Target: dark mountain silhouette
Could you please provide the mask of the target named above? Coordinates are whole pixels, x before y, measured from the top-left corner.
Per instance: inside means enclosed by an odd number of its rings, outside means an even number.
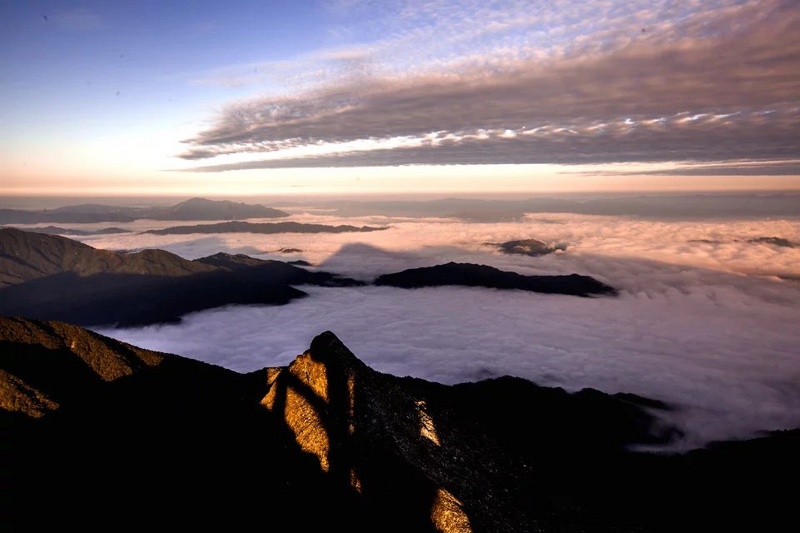
[[[268,277],[273,282],[280,284],[312,285],[333,287],[354,286],[361,286],[366,284],[361,281],[342,277],[338,275],[322,271],[311,271],[295,266],[296,261],[292,263],[274,260],[263,260],[242,254],[229,254],[221,252],[216,254],[198,259],[193,261],[235,273],[241,274],[250,278]]]
[[[0,224],[70,223],[121,222],[129,222],[139,219],[174,220],[233,220],[253,218],[273,218],[290,216],[287,212],[257,204],[248,204],[223,200],[212,200],[201,198],[193,198],[171,206],[136,207],[96,204],[83,204],[46,210],[33,211],[9,209],[0,209]]]
[[[88,223],[111,222],[118,223],[131,222],[139,218],[135,216],[116,211],[119,208],[113,208],[114,210],[109,206],[109,212],[69,212],[53,210],[33,211],[21,210],[4,208],[0,209],[0,224],[27,224],[50,223]]]
[[[331,225],[289,222],[267,223],[255,223],[234,221],[220,223],[170,227],[156,230],[150,230],[143,232],[157,235],[204,233],[208,234],[219,233],[257,233],[264,234],[287,233],[334,233],[378,231],[388,229],[388,227],[379,227],[343,225],[331,226]]]
[[[713,239],[693,239],[686,242],[712,244],[724,244],[728,242],[745,242],[753,244],[761,244],[774,246],[784,248],[796,248],[800,247],[800,243],[794,242],[784,238],[772,236],[768,237],[764,236],[745,239],[731,239],[727,240]]]
[[[210,200],[202,198],[193,198],[178,204],[164,208],[160,207],[145,208],[144,213],[148,216],[140,217],[162,220],[233,220],[255,218],[277,218],[289,216],[287,212],[257,204],[248,204],[224,200]]]
[[[284,305],[307,294],[296,286],[313,285],[333,287],[366,285],[364,281],[339,276],[328,272],[306,270],[303,263],[258,259],[245,255],[220,253],[191,261],[163,250],[151,249],[134,252],[100,250],[65,237],[0,227],[0,315],[17,316],[46,320],[60,320],[83,326],[138,326],[150,324],[179,322],[185,314],[233,304]],[[614,295],[614,289],[590,277],[575,274],[563,276],[526,276],[483,265],[448,263],[438,266],[406,270],[377,277],[373,284],[409,288],[450,285],[522,290],[583,296]]]
[[[465,263],[450,262],[440,265],[409,269],[400,272],[378,276],[373,282],[377,285],[385,285],[404,288],[415,288],[439,286],[458,286],[481,287],[500,289],[514,289],[545,293],[565,294],[586,297],[604,295],[616,295],[617,290],[590,277],[576,274],[564,275],[536,275],[528,276],[495,268],[490,266]]]
[[[128,233],[131,231],[125,229],[113,227],[104,228],[96,230],[85,230],[65,228],[50,225],[52,226],[26,228],[26,231],[41,233],[52,235],[73,235],[77,236],[98,235],[103,235],[124,233]]]
[[[778,237],[758,237],[756,238],[748,239],[748,242],[758,244],[766,244],[775,246],[779,247],[796,248],[800,247],[800,243],[792,242],[787,239]]]
[[[243,374],[175,355],[141,349],[65,323],[0,317],[0,521],[4,530],[21,532],[73,527],[86,531],[154,527],[242,530],[258,525],[274,531],[429,532],[648,532],[753,530],[762,531],[795,530],[798,521],[791,483],[799,473],[800,430],[778,432],[747,441],[719,443],[678,455],[635,451],[633,445],[669,442],[675,430],[658,422],[659,412],[671,408],[655,400],[625,394],[609,395],[589,388],[573,394],[509,376],[451,386],[377,372],[358,359],[331,331],[321,333],[288,365]]]
[[[84,326],[113,325],[124,326],[176,322],[187,313],[232,304],[259,304],[282,305],[307,294],[293,285],[353,286],[364,283],[324,272],[314,272],[284,262],[221,254],[189,261],[164,250],[148,250],[132,253],[99,250],[64,237],[29,232],[11,228],[1,228],[0,233],[0,315],[69,321]]]
[[[559,251],[567,250],[565,245],[556,245],[552,246],[535,239],[521,239],[508,241],[501,243],[487,243],[488,245],[495,246],[505,253],[510,254],[537,256],[545,255]]]
[[[146,275],[101,273],[83,277],[70,272],[50,276],[0,290],[0,314],[42,319],[67,320],[83,326],[110,326],[127,327],[180,322],[183,316],[189,313],[235,304],[283,305],[308,294],[288,284],[272,281],[267,271],[262,271],[263,276],[243,275],[233,272],[213,271],[194,275],[178,277]]]

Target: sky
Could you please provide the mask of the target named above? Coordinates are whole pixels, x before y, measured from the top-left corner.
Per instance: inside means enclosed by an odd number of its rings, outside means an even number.
[[[348,0],[126,2],[5,0],[0,7],[0,195],[180,195],[191,196],[398,193],[402,192],[455,193],[611,190],[799,190],[800,179],[800,4],[793,0],[392,1]]]
[[[291,211],[293,220],[310,223],[390,226],[386,231],[349,234],[273,234],[161,235],[134,233],[79,237],[96,248],[122,250],[161,248],[191,260],[222,251],[284,261],[304,259],[318,269],[371,282],[377,275],[452,261],[484,264],[526,275],[582,274],[591,276],[621,291],[618,297],[588,299],[570,296],[458,287],[409,290],[389,287],[332,288],[303,286],[309,297],[281,306],[230,306],[190,314],[179,324],[129,328],[92,328],[101,333],[139,346],[198,359],[240,372],[289,364],[320,332],[333,331],[356,356],[378,371],[452,384],[508,374],[573,391],[589,386],[608,393],[629,392],[669,403],[675,411],[660,414],[664,422],[677,424],[685,433],[669,450],[691,449],[715,440],[750,438],[762,431],[800,427],[800,333],[797,319],[800,306],[800,224],[796,219],[670,220],[539,212],[517,222],[469,223],[452,218],[344,217],[297,208]],[[533,237],[565,251],[538,257],[504,254],[490,244]],[[168,221],[139,221],[125,227],[140,230],[169,225]],[[764,238],[778,237],[787,241],[781,245]],[[300,250],[289,254],[279,252],[286,248]]]

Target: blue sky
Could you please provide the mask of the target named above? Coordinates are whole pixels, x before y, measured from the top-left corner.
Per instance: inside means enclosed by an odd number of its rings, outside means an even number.
[[[376,2],[357,0],[245,2],[43,2],[6,0],[0,8],[0,194],[222,194],[420,190],[432,192],[601,188],[800,188],[800,39],[800,4],[792,0],[642,1],[420,1]]]

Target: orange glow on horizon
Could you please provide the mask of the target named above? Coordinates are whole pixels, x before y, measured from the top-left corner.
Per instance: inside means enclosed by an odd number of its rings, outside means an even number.
[[[123,176],[96,178],[74,176],[70,177],[39,179],[32,174],[6,180],[0,187],[0,196],[194,196],[227,197],[258,195],[301,196],[350,195],[354,196],[411,194],[444,195],[631,192],[649,192],[800,191],[800,175],[690,175],[691,167],[685,170],[686,174],[676,175],[666,174],[671,165],[618,164],[614,165],[514,165],[418,166],[311,169],[250,170],[218,173],[195,173],[168,171],[147,177]]]

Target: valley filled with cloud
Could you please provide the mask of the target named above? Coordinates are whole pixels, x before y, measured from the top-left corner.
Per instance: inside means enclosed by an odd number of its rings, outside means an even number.
[[[83,236],[78,239],[94,247],[118,250],[165,249],[190,260],[222,251],[265,259],[308,261],[311,268],[369,281],[381,274],[450,262],[483,264],[527,275],[576,274],[588,275],[619,290],[619,295],[590,298],[482,288],[448,287],[405,289],[386,287],[299,287],[310,296],[282,306],[232,306],[186,315],[181,324],[122,329],[97,327],[96,331],[139,346],[199,359],[241,372],[285,365],[307,348],[313,336],[330,329],[370,366],[385,373],[414,376],[446,384],[510,374],[571,391],[589,386],[606,392],[630,392],[667,402],[676,408],[667,415],[687,433],[673,448],[691,448],[714,440],[746,438],[760,431],[796,427],[800,422],[800,356],[797,352],[797,311],[800,300],[800,222],[791,218],[662,220],[617,216],[593,216],[564,213],[529,213],[516,222],[473,223],[450,217],[338,216],[326,210],[293,206],[291,221],[354,226],[387,226],[387,230],[367,233],[317,234],[286,233],[267,235],[243,233],[168,235],[138,233],[166,223],[142,220],[121,226],[131,233]],[[535,239],[559,249],[536,257],[504,253],[495,244],[517,239]]]

